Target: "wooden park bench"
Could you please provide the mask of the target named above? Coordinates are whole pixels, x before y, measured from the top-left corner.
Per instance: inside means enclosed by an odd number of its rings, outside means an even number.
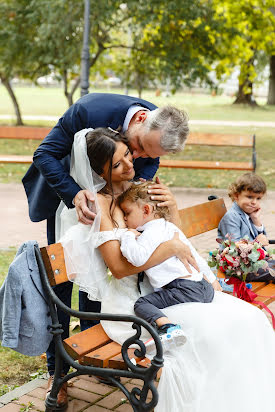
[[[143,320],[134,316],[88,313],[76,311],[65,306],[56,296],[51,286],[60,284],[68,280],[65,265],[62,245],[58,243],[36,250],[36,254],[43,286],[49,303],[53,326],[52,327],[56,348],[56,367],[54,385],[51,393],[46,402],[46,412],[54,410],[57,393],[63,382],[68,380],[75,376],[86,374],[106,377],[120,388],[130,401],[134,411],[150,411],[157,404],[158,396],[157,391],[154,385],[154,380],[163,363],[161,343],[155,329]],[[100,324],[84,331],[71,336],[62,342],[61,336],[62,330],[57,317],[56,306],[65,311],[72,316],[84,319],[90,319],[120,321],[125,321],[133,323],[136,330],[135,336],[127,341],[121,346],[108,337]],[[181,228],[188,238],[217,228],[220,220],[226,212],[226,207],[222,198],[180,210]],[[141,325],[149,331],[156,343],[157,353],[151,362],[145,357],[146,353],[145,347],[139,339]],[[258,298],[267,305],[274,301],[275,285],[262,282],[252,282],[253,290],[261,293],[266,298]],[[142,389],[136,387],[130,392],[117,380],[118,376],[139,379],[144,382]],[[76,371],[61,378],[61,358],[65,359]],[[128,347],[135,342],[141,348],[137,351]],[[146,403],[148,396],[148,391],[151,392],[152,399]]]
[[[243,148],[247,147],[252,149],[252,162],[233,162],[213,161],[160,159],[160,167],[203,169],[219,169],[255,171],[256,167],[256,159],[255,136],[244,136],[224,134],[196,133],[191,133],[187,140],[186,145],[226,147],[233,146]],[[51,128],[43,127],[33,127],[19,126],[15,127],[5,126],[0,126],[0,139],[26,139],[43,140],[51,130]],[[32,156],[20,155],[8,155],[0,154],[0,163],[20,163],[27,164],[32,163]]]
[[[214,161],[188,160],[160,159],[160,167],[178,168],[197,169],[217,169],[240,170],[256,171],[256,149],[255,144],[256,140],[256,136],[242,136],[231,134],[194,133],[192,133],[187,137],[186,145],[225,147],[225,150],[228,150],[228,147],[250,148],[252,149],[252,157],[251,161],[244,162],[232,161]]]
[[[45,138],[52,128],[44,127],[38,127],[16,126],[0,126],[0,139],[9,139],[32,140],[37,140],[41,141]],[[23,164],[28,164],[32,163],[33,159],[33,155],[10,155],[0,154],[0,163]]]

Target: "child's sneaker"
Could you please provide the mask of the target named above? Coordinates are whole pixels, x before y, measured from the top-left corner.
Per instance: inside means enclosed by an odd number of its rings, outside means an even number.
[[[181,325],[170,324],[166,324],[158,328],[158,332],[163,347],[163,351],[166,351],[172,348],[174,348],[180,345],[183,345],[186,341],[186,337],[180,326]],[[146,351],[149,355],[155,352],[155,343],[154,339],[150,338],[146,343],[145,341]]]
[[[169,324],[164,328],[159,328],[159,332],[161,341],[163,346],[163,350],[165,351],[178,346],[182,345],[186,343],[186,337],[180,325]],[[166,328],[166,332],[164,331]]]

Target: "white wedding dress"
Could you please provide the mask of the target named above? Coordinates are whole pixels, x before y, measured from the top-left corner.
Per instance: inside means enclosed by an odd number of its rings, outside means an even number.
[[[155,412],[275,412],[275,334],[265,314],[259,309],[239,299],[221,292],[216,292],[212,303],[186,303],[173,306],[163,310],[172,322],[179,323],[186,334],[188,341],[182,346],[164,355],[164,365],[158,388],[159,400]],[[137,287],[137,274],[119,280],[113,277],[108,277],[106,267],[97,247],[110,240],[119,240],[122,229],[99,233],[100,211],[97,207],[97,217],[93,226],[86,226],[77,222],[75,211],[61,204],[57,216],[58,229],[61,237],[59,240],[64,248],[68,276],[79,285],[81,290],[88,292],[91,299],[102,301],[102,313],[123,314],[134,314],[133,308],[135,302],[140,296]],[[72,152],[71,174],[81,187],[88,188],[95,193],[105,185],[101,178],[93,173],[93,179],[87,154],[85,135],[89,129],[76,133]],[[111,339],[121,344],[134,333],[130,323],[120,322],[102,321],[102,326]],[[152,289],[145,277],[141,287],[142,295],[149,293]],[[141,337],[146,340],[150,337],[144,333]]]
[[[158,389],[160,399],[155,411],[161,412],[275,412],[275,396],[274,392],[275,378],[275,334],[265,314],[259,309],[250,304],[222,292],[215,292],[213,303],[186,303],[173,306],[163,310],[172,322],[179,323],[186,333],[188,340],[186,344],[164,356],[165,361]],[[106,294],[102,302],[102,313],[134,314],[133,307],[135,302],[140,296],[137,287],[137,274],[119,280],[112,277]],[[102,326],[110,338],[121,344],[134,333],[130,323],[122,322],[101,321]],[[109,232],[100,232],[96,244],[99,245],[112,238]],[[153,291],[146,278],[141,287],[142,295]],[[118,239],[119,230],[114,230],[113,239]],[[145,333],[141,336],[146,340],[150,337]]]

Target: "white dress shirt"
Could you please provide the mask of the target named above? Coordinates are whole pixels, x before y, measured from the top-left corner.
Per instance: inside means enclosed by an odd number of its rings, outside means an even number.
[[[136,229],[144,232],[136,238],[135,234],[129,230],[121,235],[121,251],[128,261],[135,266],[142,266],[150,257],[155,250],[160,244],[173,238],[175,232],[179,232],[179,237],[182,242],[189,246],[199,268],[200,272],[191,266],[192,274],[189,273],[182,262],[178,258],[174,256],[155,266],[145,271],[150,281],[151,285],[155,288],[160,288],[178,278],[187,277],[188,280],[197,281],[201,281],[204,274],[211,284],[217,279],[209,267],[207,263],[198,253],[180,229],[173,224],[162,218],[160,219],[155,219],[145,224],[141,227]]]

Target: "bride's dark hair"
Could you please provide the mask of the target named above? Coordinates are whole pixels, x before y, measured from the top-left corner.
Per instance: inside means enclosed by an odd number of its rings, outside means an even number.
[[[110,207],[110,213],[115,200],[111,177],[112,175],[112,164],[113,156],[116,150],[116,143],[121,142],[129,147],[128,141],[126,137],[121,133],[116,131],[109,128],[97,128],[87,133],[86,137],[87,147],[87,153],[91,167],[98,175],[102,175],[104,166],[109,160],[108,176],[107,185],[100,192],[111,195],[112,201]]]

